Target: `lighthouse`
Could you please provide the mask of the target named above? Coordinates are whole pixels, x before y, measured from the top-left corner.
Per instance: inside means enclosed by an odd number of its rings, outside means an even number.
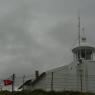
[[[76,73],[75,71],[76,75],[76,83],[77,91],[86,92],[88,92],[92,90],[93,88],[95,91],[94,87],[95,81],[93,81],[95,78],[95,77],[92,76],[95,76],[95,71],[94,73],[95,67],[95,61],[94,59],[95,55],[94,57],[95,53],[95,47],[87,42],[87,40],[86,35],[83,27],[82,32],[81,31],[80,26],[81,28],[80,23],[80,17],[78,17],[78,41],[76,45],[75,44],[72,50],[73,56],[74,61],[73,59],[73,66],[77,67],[76,68]]]
[[[48,91],[54,90],[52,91],[72,91],[87,92],[91,92],[95,93],[95,62],[94,58],[95,52],[95,47],[92,45],[88,43],[85,33],[84,34],[84,29],[82,29],[83,31],[81,32],[80,33],[81,28],[80,30],[80,17],[77,19],[79,19],[78,26],[78,42],[73,46],[72,51],[73,57],[73,61],[70,61],[70,63],[66,65],[49,70],[45,72],[44,72],[37,77],[32,83],[29,83],[31,84],[25,87],[30,90],[40,89]],[[82,34],[83,32],[83,36]]]
[[[94,71],[95,67],[95,62],[94,58],[95,52],[95,48],[94,46],[89,44],[88,42],[87,44],[87,40],[86,37],[80,37],[80,46],[78,42],[75,46],[74,46],[72,50],[73,56],[74,57],[73,60],[74,58],[73,62],[74,64],[72,65],[76,65],[76,78],[77,76],[76,80],[77,90],[82,92],[86,92],[90,91],[91,88],[92,90],[95,81],[91,81],[93,80],[92,77],[93,76],[95,75]]]

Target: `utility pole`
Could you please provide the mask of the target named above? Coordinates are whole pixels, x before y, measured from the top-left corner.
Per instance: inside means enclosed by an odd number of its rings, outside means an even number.
[[[53,73],[52,71],[51,83],[51,91],[53,91]]]
[[[82,92],[82,91],[83,87],[82,89],[83,84],[82,77],[82,72],[83,72],[80,68],[80,81],[81,89],[81,94]]]
[[[12,82],[13,80],[12,87],[12,95],[14,92],[14,86],[15,78],[15,74],[13,74],[12,77]]]

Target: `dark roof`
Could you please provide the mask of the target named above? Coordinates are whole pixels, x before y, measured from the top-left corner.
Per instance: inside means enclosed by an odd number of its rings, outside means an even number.
[[[44,77],[45,77],[46,73],[44,71],[41,75],[32,82],[32,86],[33,86],[38,82]]]
[[[32,82],[32,80],[28,80],[17,89],[21,89],[23,86],[27,86],[32,85],[33,86],[45,76],[46,74],[44,71],[41,75]]]
[[[32,81],[33,80],[28,80],[17,89],[21,89],[23,86],[27,85],[25,86],[31,85]]]

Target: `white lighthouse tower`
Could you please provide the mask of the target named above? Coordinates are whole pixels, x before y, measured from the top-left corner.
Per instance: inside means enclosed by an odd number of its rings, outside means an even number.
[[[91,81],[94,79],[91,77],[95,76],[95,59],[94,61],[95,50],[94,46],[91,45],[87,43],[86,37],[82,37],[80,40],[80,45],[78,44],[75,45],[72,50],[74,57],[74,63],[77,64],[76,67],[77,83],[78,87],[77,89],[80,91],[84,91],[82,92],[86,91],[90,91],[91,88],[92,90],[93,86],[94,84],[95,86],[95,81]]]
[[[87,43],[87,39],[86,39],[85,35],[79,36],[81,35],[80,30],[80,18],[79,16],[79,21],[78,30],[79,28],[78,42],[73,48],[72,50],[74,58],[74,62],[73,60],[74,65],[76,65],[76,75],[77,79],[76,77],[77,81],[76,80],[77,84],[77,90],[82,92],[86,92],[91,91],[91,92],[95,91],[95,62],[94,58],[95,52],[95,48],[94,46]],[[83,32],[84,34],[84,30],[83,28]]]

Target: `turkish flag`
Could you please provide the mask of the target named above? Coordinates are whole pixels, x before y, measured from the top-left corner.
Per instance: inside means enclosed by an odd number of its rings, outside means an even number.
[[[12,85],[13,81],[11,80],[4,80],[4,84],[5,86],[10,85]]]

